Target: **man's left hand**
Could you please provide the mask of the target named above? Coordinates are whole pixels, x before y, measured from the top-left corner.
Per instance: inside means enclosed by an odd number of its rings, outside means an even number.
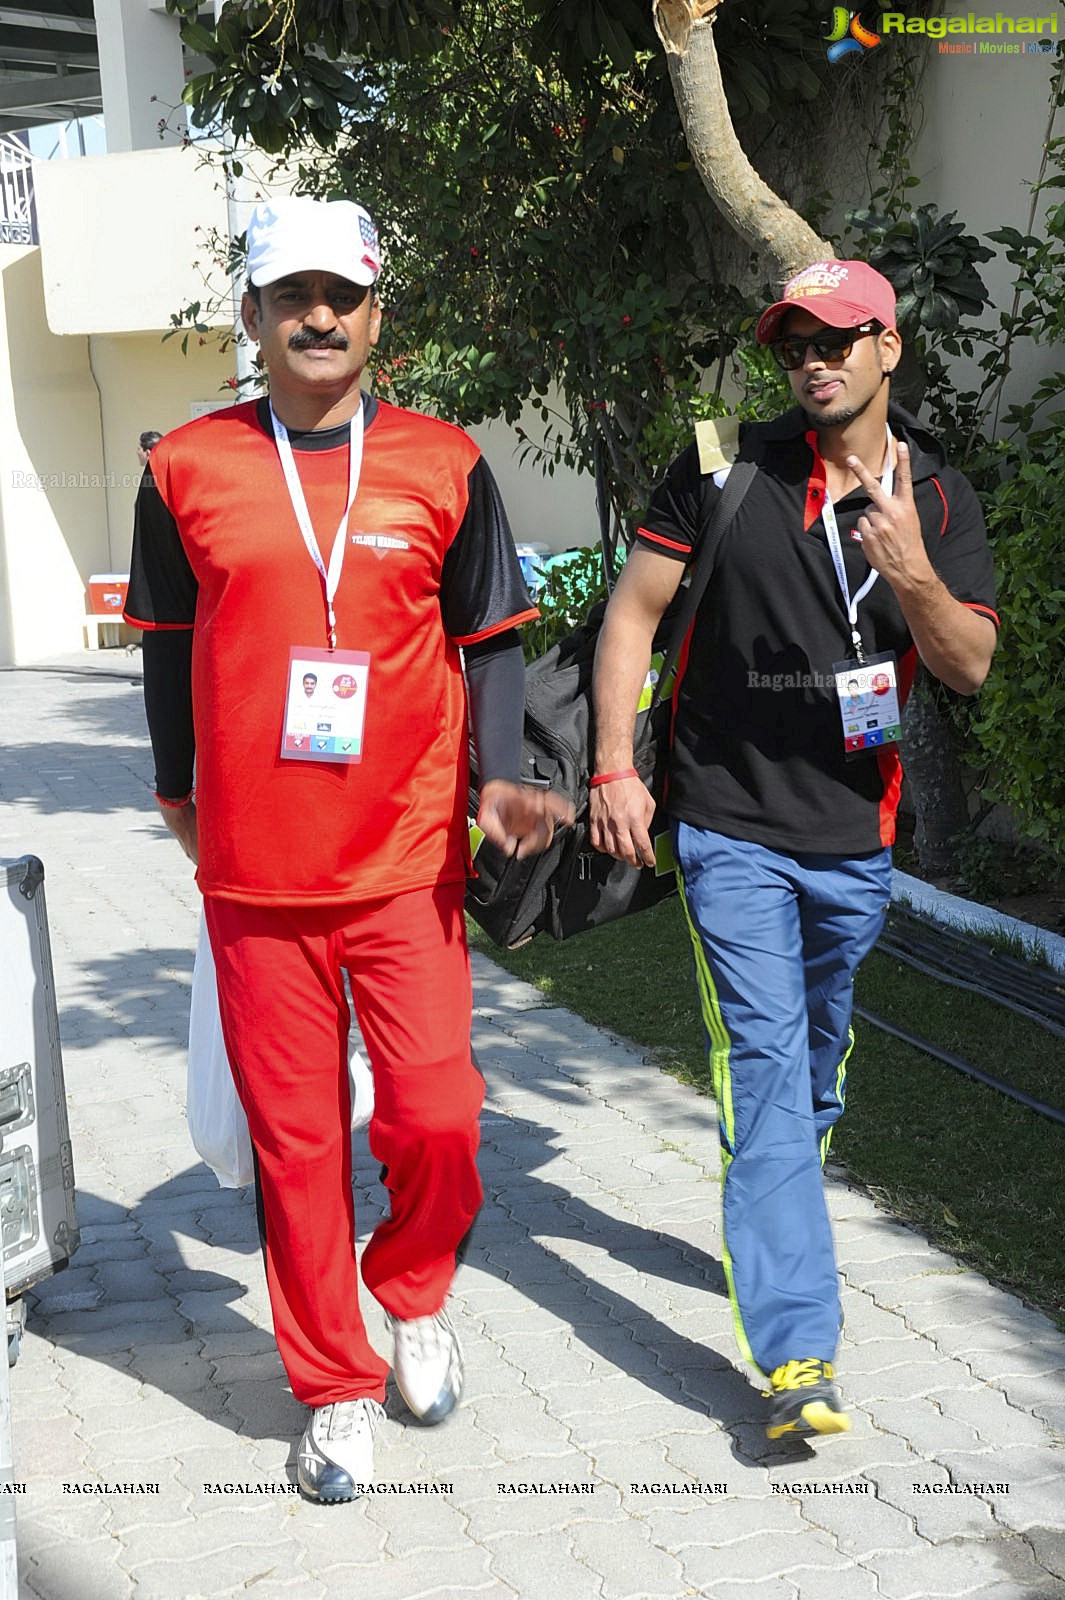
[[[507,855],[521,858],[542,852],[552,841],[556,827],[571,826],[574,820],[573,807],[564,797],[547,789],[494,779],[483,784],[477,823],[487,839]]]
[[[856,456],[847,458],[847,463],[870,497],[872,508],[860,517],[853,536],[860,542],[870,564],[894,588],[907,588],[932,576],[933,570],[923,543],[920,523],[913,494],[911,466],[908,446],[900,440],[897,445],[898,457],[892,493],[888,494],[879,481]]]

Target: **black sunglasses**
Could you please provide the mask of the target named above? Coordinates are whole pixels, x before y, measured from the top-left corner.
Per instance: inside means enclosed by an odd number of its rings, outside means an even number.
[[[787,372],[797,371],[805,364],[807,348],[812,348],[819,360],[828,363],[847,359],[857,339],[880,332],[881,326],[876,320],[848,329],[824,328],[814,335],[803,335],[788,336],[771,343],[769,348],[781,368]]]

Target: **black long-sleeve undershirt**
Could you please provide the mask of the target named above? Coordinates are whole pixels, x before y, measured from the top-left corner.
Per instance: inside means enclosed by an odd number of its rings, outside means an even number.
[[[142,647],[145,710],[155,764],[155,786],[157,795],[163,799],[177,801],[186,799],[193,789],[195,746],[193,723],[191,669],[192,629],[145,630]]]

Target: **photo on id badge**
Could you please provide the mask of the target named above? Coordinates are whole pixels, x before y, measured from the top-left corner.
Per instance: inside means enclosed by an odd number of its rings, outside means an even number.
[[[896,658],[892,652],[888,652],[860,662],[852,660],[832,664],[842,725],[845,756],[851,759],[895,742],[901,735]]]
[[[343,651],[316,651],[295,647],[291,649],[280,755],[284,758],[345,763],[361,762],[370,658],[367,652]]]

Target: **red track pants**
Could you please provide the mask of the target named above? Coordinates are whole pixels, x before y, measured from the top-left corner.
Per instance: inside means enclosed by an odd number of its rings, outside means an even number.
[[[432,1314],[442,1306],[455,1270],[455,1252],[479,1209],[483,1194],[475,1166],[484,1083],[470,1056],[471,987],[462,908],[464,885],[457,883],[343,907],[265,907],[207,897],[206,917],[216,964],[223,1031],[258,1160],[266,1238],[266,1270],[277,1342],[295,1397],[312,1407],[364,1396],[383,1399],[388,1366],[369,1345],[358,1302],[347,1058],[348,1008],[341,970],[346,967],[375,1082],[375,1112],[368,1131],[371,1151],[387,1170],[392,1215],[376,1229],[363,1254],[364,1283],[389,1312],[404,1318]]]

